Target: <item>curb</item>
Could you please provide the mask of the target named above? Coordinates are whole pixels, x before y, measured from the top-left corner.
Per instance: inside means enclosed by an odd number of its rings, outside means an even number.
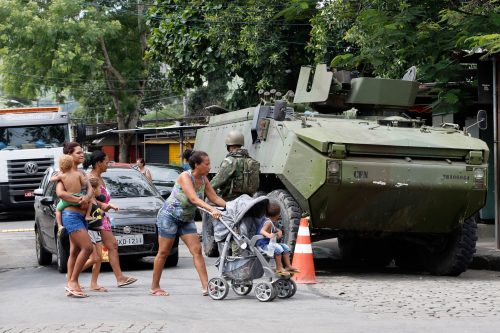
[[[24,229],[6,229],[0,230],[0,233],[6,233],[23,232],[30,232],[34,231],[34,228],[26,228]]]
[[[473,258],[473,261],[468,268],[473,269],[487,270],[496,271],[500,271],[500,251],[496,250],[480,250],[479,253],[476,253]]]

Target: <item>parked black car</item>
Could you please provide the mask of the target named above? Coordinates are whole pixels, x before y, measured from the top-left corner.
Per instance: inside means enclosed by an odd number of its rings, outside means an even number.
[[[120,208],[118,212],[111,211],[107,213],[111,221],[113,233],[117,239],[119,246],[119,257],[137,258],[156,255],[158,248],[158,240],[156,224],[156,216],[163,203],[163,199],[157,189],[139,172],[129,167],[116,167],[110,166],[102,176],[111,197],[111,202]],[[37,260],[40,265],[48,265],[52,263],[52,254],[56,254],[58,270],[63,273],[67,270],[67,260],[69,252],[69,236],[57,237],[57,228],[55,220],[55,209],[58,199],[55,192],[56,184],[48,181],[55,172],[54,168],[48,168],[40,186],[35,192],[35,227]],[[167,260],[166,266],[176,266],[178,261],[178,239]]]
[[[153,183],[160,192],[164,198],[167,198],[170,194],[177,178],[184,170],[182,167],[166,164],[149,163],[145,166],[151,171],[152,181]]]

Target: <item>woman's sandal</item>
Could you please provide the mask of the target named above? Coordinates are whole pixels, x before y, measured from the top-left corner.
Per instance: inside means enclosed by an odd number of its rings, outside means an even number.
[[[201,292],[202,292],[202,296],[208,296],[209,294],[208,290],[206,289],[202,289]]]
[[[127,277],[126,281],[119,283],[118,282],[118,287],[123,287],[131,284],[136,282],[138,280],[135,278],[131,277]]]
[[[149,295],[154,296],[169,296],[169,293],[166,291],[162,289],[159,289],[155,290],[149,290]]]
[[[98,292],[108,292],[108,291],[105,287],[101,286],[97,286],[99,287],[91,288],[89,286],[89,290],[91,291]]]
[[[73,296],[77,298],[84,298],[88,297],[88,295],[81,291],[74,290],[68,287],[65,287],[65,289],[67,293],[66,295],[69,296]]]

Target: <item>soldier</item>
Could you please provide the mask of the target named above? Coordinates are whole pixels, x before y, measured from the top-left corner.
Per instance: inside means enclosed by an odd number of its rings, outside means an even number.
[[[244,135],[238,131],[233,130],[229,132],[226,137],[225,142],[228,153],[221,164],[220,169],[211,181],[212,188],[220,191],[220,195],[227,201],[234,199],[242,194],[246,194],[253,196],[257,190],[259,185],[259,174],[260,164],[249,156],[248,151],[242,147],[244,144]]]
[[[225,138],[225,142],[228,153],[222,163],[218,172],[211,181],[212,187],[217,190],[222,198],[227,201],[233,200],[243,194],[254,195],[258,189],[260,180],[260,163],[249,156],[248,151],[242,147],[244,144],[244,137],[242,133],[232,129]],[[239,254],[239,248],[234,241],[231,245],[232,252],[235,256]]]

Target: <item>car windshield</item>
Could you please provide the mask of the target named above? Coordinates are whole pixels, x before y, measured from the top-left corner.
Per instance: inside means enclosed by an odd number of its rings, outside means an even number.
[[[182,171],[182,170],[174,167],[162,166],[163,167],[152,165],[148,165],[146,166],[150,171],[152,176],[153,182],[158,183],[163,183],[161,182],[170,183],[174,183]]]
[[[107,188],[112,198],[139,197],[155,196],[159,195],[156,189],[137,171],[131,169],[129,170],[115,170],[106,172],[102,176]]]
[[[0,127],[0,149],[26,149],[62,147],[63,143],[69,140],[68,126],[63,124],[58,125],[29,126],[19,127],[14,127],[4,128]]]

